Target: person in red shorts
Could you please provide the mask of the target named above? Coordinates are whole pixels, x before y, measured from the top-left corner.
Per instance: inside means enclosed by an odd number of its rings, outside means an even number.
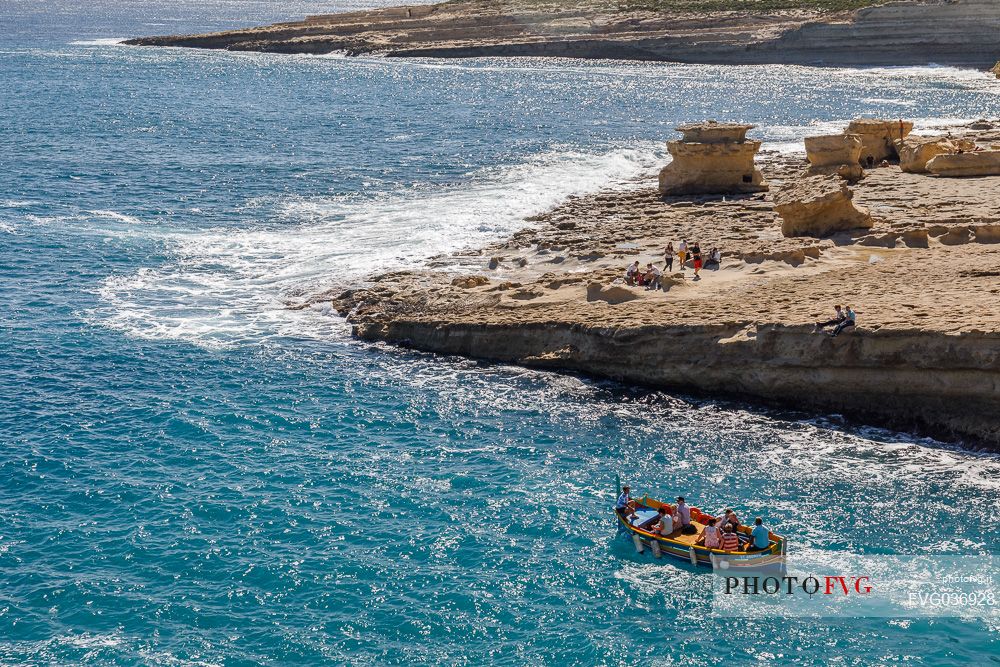
[[[696,241],[690,249],[693,261],[695,278],[699,278],[699,273],[702,267],[702,256],[701,254],[700,243]]]

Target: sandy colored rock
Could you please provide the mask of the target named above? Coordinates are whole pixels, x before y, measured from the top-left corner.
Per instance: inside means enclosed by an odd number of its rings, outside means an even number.
[[[602,301],[615,305],[636,299],[638,296],[636,292],[626,287],[618,285],[613,285],[605,286],[597,282],[592,282],[587,287],[587,302]]]
[[[990,71],[999,79],[1000,79],[1000,61],[998,61],[993,67]]]
[[[777,193],[774,198],[774,208],[782,219],[781,232],[785,237],[800,236],[824,237],[839,231],[870,228],[875,224],[867,209],[856,207],[852,200],[854,194],[839,178],[832,176],[809,176]]]
[[[490,282],[488,278],[484,276],[463,276],[454,278],[451,283],[454,286],[466,289],[470,289],[488,284]]]
[[[913,127],[913,122],[901,120],[857,119],[849,124],[845,134],[851,134],[858,135],[862,142],[862,149],[859,160],[861,165],[875,166],[884,160],[897,158],[896,143],[909,135]]]
[[[997,59],[997,26],[1000,21],[1000,3],[990,0],[880,2],[876,0],[841,2],[743,2],[723,3],[713,0],[655,3],[611,3],[588,0],[566,0],[557,3],[520,0],[455,0],[433,5],[403,6],[310,16],[303,20],[208,34],[158,37],[130,40],[130,44],[175,46],[283,53],[320,53],[377,54],[399,57],[508,57],[513,56],[611,58],[731,65],[773,63],[849,66],[942,64],[989,69]],[[855,11],[831,11],[835,6],[854,7],[865,3],[875,5]]]
[[[745,134],[753,125],[708,122],[683,125],[675,129],[683,134],[683,140],[668,142],[668,150],[674,159],[659,173],[659,192],[666,196],[701,194],[740,194],[766,191],[768,187],[761,173],[754,163],[754,158],[761,145],[759,141],[747,140]]]
[[[856,182],[862,178],[864,173],[860,163],[860,156],[862,148],[862,141],[858,135],[845,134],[806,137],[804,141],[807,156],[810,166],[807,170],[807,175],[836,175],[852,183]]]
[[[961,151],[972,151],[975,147],[975,143],[969,140],[949,137],[919,137],[909,136],[897,143],[897,150],[899,157],[901,170],[910,173],[927,173],[927,164],[930,160],[939,155],[957,153]]]
[[[958,154],[939,155],[927,163],[927,170],[931,173],[939,176],[956,177],[990,176],[1000,175],[1000,150],[969,152]]]
[[[443,256],[422,270],[397,271],[373,277],[366,284],[336,285],[307,299],[332,304],[361,338],[401,343],[411,348],[577,372],[682,391],[736,394],[799,408],[838,413],[896,427],[927,429],[930,434],[970,439],[1000,449],[1000,227],[1000,176],[965,179],[927,177],[891,167],[871,171],[853,189],[853,202],[878,214],[870,233],[842,234],[834,240],[783,236],[773,205],[781,189],[749,197],[663,200],[651,173],[631,183],[569,198],[551,210],[533,216],[524,229],[479,250]],[[722,248],[722,266],[703,269],[698,280],[675,264],[663,279],[670,291],[629,288],[616,282],[633,260],[663,267],[664,245],[684,239]],[[831,303],[850,303],[859,313],[858,328],[834,339],[812,332],[814,322],[831,317]],[[765,153],[759,164],[771,183],[796,183],[801,177],[802,157]],[[503,275],[488,286],[466,290],[450,284],[456,275],[477,275],[490,256],[505,256]],[[983,145],[996,142],[995,121],[953,126],[950,132]],[[553,247],[567,258],[559,266],[548,263]],[[612,305],[608,302],[625,292],[635,298]],[[518,289],[499,289],[504,281],[517,281]]]

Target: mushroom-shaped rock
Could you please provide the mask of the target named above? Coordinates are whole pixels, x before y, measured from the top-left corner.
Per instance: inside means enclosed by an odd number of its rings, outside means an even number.
[[[668,142],[668,150],[674,159],[659,173],[659,189],[662,195],[718,194],[750,193],[766,191],[768,187],[760,171],[755,167],[754,157],[760,147],[760,142],[746,139],[745,135],[752,125],[709,122],[684,125],[675,128],[684,135],[682,140]]]
[[[853,193],[841,179],[835,176],[808,176],[775,194],[774,207],[782,220],[781,232],[785,236],[806,236],[823,237],[839,231],[871,228],[874,224],[869,211],[852,203]]]
[[[902,171],[912,173],[927,173],[927,162],[939,155],[975,150],[975,143],[969,140],[947,137],[919,137],[909,136],[896,143],[900,161],[900,167]]]
[[[927,170],[931,173],[939,176],[952,177],[991,176],[1000,175],[1000,150],[979,151],[938,155],[929,161],[926,166]]]
[[[861,179],[864,174],[860,162],[860,156],[862,148],[862,142],[860,136],[849,134],[837,134],[806,137],[804,141],[807,156],[810,166],[807,170],[807,175],[836,175],[852,183]]]
[[[886,159],[893,159],[897,158],[896,143],[909,135],[913,127],[913,122],[899,120],[857,119],[850,123],[845,133],[859,136],[862,142],[862,150],[860,156],[860,164],[872,167]]]

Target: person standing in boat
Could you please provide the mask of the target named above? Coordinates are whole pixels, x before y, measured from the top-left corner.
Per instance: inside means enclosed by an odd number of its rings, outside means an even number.
[[[617,501],[615,508],[618,513],[625,518],[635,518],[635,503],[630,496],[630,487],[627,486],[622,487],[622,492]]]

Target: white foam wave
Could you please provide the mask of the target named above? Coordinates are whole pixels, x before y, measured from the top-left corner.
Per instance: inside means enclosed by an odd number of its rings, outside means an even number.
[[[206,347],[258,341],[274,335],[327,336],[342,332],[342,324],[317,309],[289,310],[288,303],[337,282],[356,281],[373,272],[420,265],[431,255],[482,245],[525,226],[524,217],[546,210],[571,195],[609,186],[635,187],[634,178],[664,161],[657,143],[638,147],[599,153],[568,151],[544,153],[514,167],[476,171],[464,185],[398,193],[367,199],[337,197],[284,199],[270,204],[282,226],[270,229],[190,231],[169,236],[175,259],[165,265],[107,279],[99,292],[107,308],[93,314],[106,324],[138,337],[183,339]],[[250,206],[268,206],[267,202],[255,201]]]
[[[126,223],[129,224],[141,224],[144,222],[136,217],[109,210],[93,210],[87,212],[94,216]]]
[[[70,45],[75,46],[116,46],[121,44],[128,38],[120,37],[116,37],[114,38],[104,38],[85,40],[77,40],[69,42]]]

